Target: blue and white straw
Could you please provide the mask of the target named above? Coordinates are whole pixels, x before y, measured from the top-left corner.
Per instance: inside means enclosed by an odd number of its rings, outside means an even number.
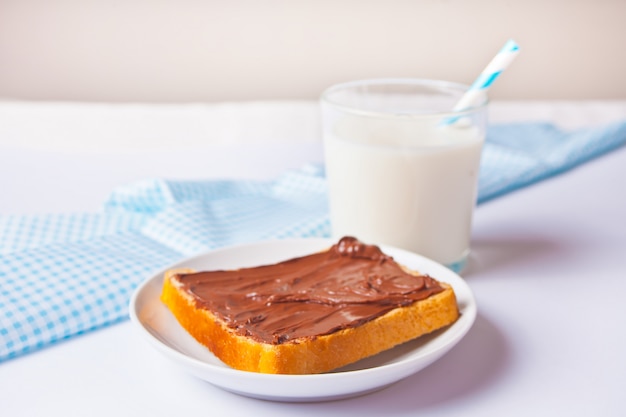
[[[485,68],[455,106],[452,111],[460,111],[465,110],[479,104],[483,100],[485,92],[508,66],[518,54],[519,47],[514,40],[508,40],[497,54]]]

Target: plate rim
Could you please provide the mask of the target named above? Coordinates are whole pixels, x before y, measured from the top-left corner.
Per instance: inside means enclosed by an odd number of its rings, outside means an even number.
[[[455,272],[432,260],[416,253],[388,245],[379,245],[383,251],[394,257],[398,256],[411,258],[416,262],[426,265],[427,273],[432,273],[435,278],[452,285],[456,294],[460,285],[464,303],[458,307],[462,312],[461,318],[451,326],[461,323],[451,339],[424,354],[368,368],[318,374],[294,375],[266,374],[239,370],[226,366],[222,367],[191,356],[163,342],[148,327],[139,316],[139,309],[144,301],[141,297],[153,286],[161,287],[164,272],[169,269],[182,267],[188,264],[200,261],[205,258],[215,257],[224,252],[241,251],[259,246],[284,245],[318,246],[322,249],[335,243],[337,239],[325,238],[287,238],[262,240],[230,245],[199,253],[173,263],[152,273],[135,288],[129,303],[129,314],[131,321],[149,343],[168,359],[175,360],[189,372],[202,379],[225,390],[249,397],[279,401],[324,401],[362,395],[385,387],[420,371],[426,366],[419,366],[414,370],[406,366],[423,361],[425,357],[436,356],[429,364],[437,360],[464,338],[474,324],[477,314],[476,300],[472,291],[466,281]],[[294,383],[302,383],[306,381],[312,384],[331,379],[336,383],[360,377],[367,378],[372,374],[396,371],[399,367],[401,376],[389,382],[365,389],[353,390],[348,387],[334,387],[337,392],[320,395],[290,395],[286,393],[278,395],[264,394],[247,390],[235,390],[202,376],[207,372],[220,377],[239,377],[254,381],[265,382],[270,380]],[[445,278],[436,277],[432,269],[444,271]],[[435,340],[443,336],[449,329],[445,329],[440,335],[435,336]],[[454,277],[454,282],[448,282],[448,277]],[[310,253],[302,249],[303,255]]]

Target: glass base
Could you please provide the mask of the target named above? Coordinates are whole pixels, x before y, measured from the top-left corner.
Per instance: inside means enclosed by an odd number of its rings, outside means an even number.
[[[469,252],[468,252],[459,260],[450,264],[445,265],[445,266],[453,271],[458,274],[459,274],[464,270],[467,265],[469,257]]]

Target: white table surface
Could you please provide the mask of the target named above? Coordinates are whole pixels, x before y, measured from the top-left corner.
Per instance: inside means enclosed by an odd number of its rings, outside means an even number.
[[[448,354],[428,368],[384,390],[358,398],[324,403],[287,404],[256,400],[228,393],[184,373],[151,348],[127,321],[0,364],[0,414],[4,416],[246,415],[465,416],[527,416],[531,415],[604,416],[626,415],[623,388],[626,384],[626,305],[625,301],[626,214],[626,146],[571,171],[479,206],[475,215],[471,263],[464,276],[476,295],[479,315],[468,335]],[[0,102],[0,214],[96,211],[114,186],[149,177],[270,179],[289,168],[322,161],[316,103],[234,103],[190,106],[100,105]],[[492,122],[547,119],[567,128],[598,124],[626,118],[626,102],[495,102],[490,109]]]

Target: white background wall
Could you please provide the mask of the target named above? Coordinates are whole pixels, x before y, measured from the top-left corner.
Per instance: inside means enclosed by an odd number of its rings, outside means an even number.
[[[626,99],[626,0],[223,0],[0,0],[0,99],[88,100],[97,101],[202,101],[316,98],[327,85],[347,79],[396,76],[440,78],[469,83],[508,38],[514,38],[522,47],[521,55],[493,89],[492,98],[509,99]]]

